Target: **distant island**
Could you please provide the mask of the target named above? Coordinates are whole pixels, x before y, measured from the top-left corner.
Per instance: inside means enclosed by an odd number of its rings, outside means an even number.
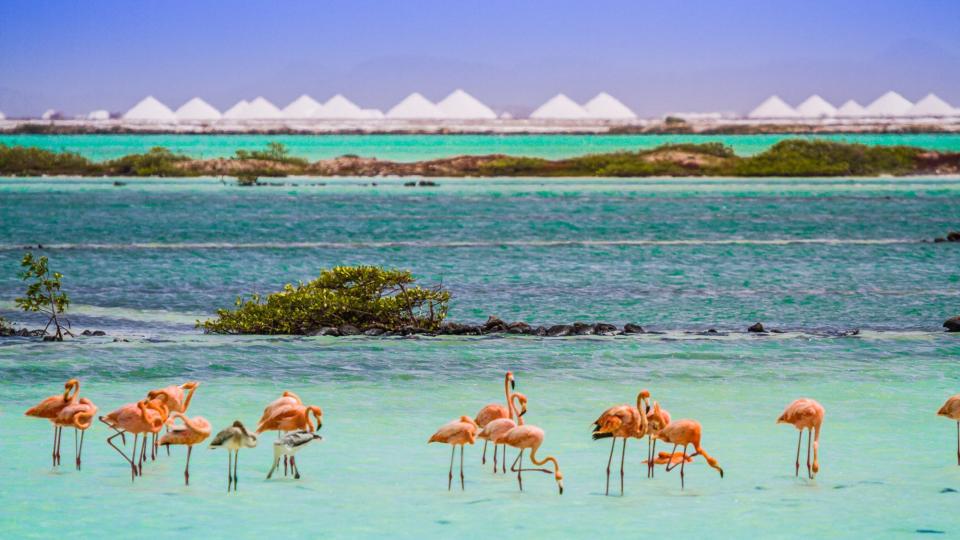
[[[365,177],[390,176],[419,177],[638,177],[661,176],[688,177],[817,177],[903,175],[960,175],[960,153],[946,153],[905,146],[874,146],[825,141],[785,140],[756,155],[738,157],[731,148],[721,143],[663,145],[653,149],[595,154],[558,160],[502,155],[461,156],[413,162],[397,162],[349,155],[313,162],[290,155],[287,148],[277,143],[269,143],[266,149],[258,151],[239,150],[230,158],[196,159],[159,147],[142,154],[134,154],[103,162],[94,162],[76,153],[51,151],[29,147],[0,145],[0,176],[67,175],[71,176],[162,177],[228,176],[237,178],[243,185],[256,185],[259,177],[310,176],[342,176]]]

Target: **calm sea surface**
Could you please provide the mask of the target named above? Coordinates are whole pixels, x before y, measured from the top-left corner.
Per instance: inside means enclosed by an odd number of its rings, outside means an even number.
[[[15,276],[25,245],[42,244],[71,296],[74,329],[104,329],[108,336],[48,344],[20,339],[0,340],[0,537],[219,537],[428,538],[636,536],[892,538],[937,531],[960,535],[960,469],[956,461],[956,424],[934,415],[944,398],[960,391],[960,338],[940,332],[941,321],[960,312],[960,245],[920,242],[960,228],[960,177],[875,179],[438,180],[436,188],[407,188],[394,179],[287,179],[283,187],[239,188],[210,179],[126,180],[122,188],[109,179],[0,179],[0,315],[22,321],[11,300],[24,289]],[[452,290],[451,319],[480,322],[489,315],[541,324],[581,321],[636,322],[663,335],[547,339],[520,337],[385,339],[204,336],[192,324],[245,292],[274,290],[287,281],[312,279],[322,267],[360,262],[410,268],[425,283],[441,282]],[[324,409],[323,441],[297,455],[304,479],[263,479],[270,465],[272,435],[265,435],[256,449],[240,451],[239,493],[226,494],[226,453],[198,448],[191,461],[191,487],[182,486],[183,449],[145,465],[144,476],[131,485],[127,464],[104,443],[107,432],[99,423],[87,432],[82,473],[72,469],[73,433],[65,430],[61,470],[50,469],[50,424],[21,415],[24,409],[59,389],[73,375],[104,413],[142,396],[149,389],[193,379],[203,381],[189,410],[221,428],[238,418],[252,426],[266,403],[288,388]],[[466,449],[466,491],[446,492],[449,447],[425,444],[437,425],[502,399],[502,375],[509,368],[531,401],[527,420],[547,431],[543,453],[557,455],[567,480],[562,498],[549,475],[528,472],[520,494],[514,476],[491,475],[476,446]],[[677,418],[697,418],[704,426],[703,445],[726,469],[723,480],[700,459],[688,466],[685,491],[675,471],[647,479],[640,463],[646,444],[634,440],[627,449],[626,497],[603,497],[609,442],[590,440],[590,423],[609,405],[629,402],[645,387]],[[815,481],[793,478],[796,431],[773,422],[787,402],[799,396],[816,397],[828,410],[821,442],[821,472]],[[741,332],[757,320],[787,333],[758,336]],[[446,154],[446,149],[425,149],[400,156],[408,159]],[[125,154],[133,142],[119,144],[92,157]],[[62,138],[69,149],[95,140]],[[722,331],[717,337],[693,334],[709,327]],[[208,139],[201,153],[218,153]]]
[[[32,146],[51,150],[76,152],[95,160],[104,160],[147,151],[152,147],[160,146],[198,158],[231,157],[237,149],[251,150],[262,149],[269,142],[279,142],[287,146],[293,155],[315,160],[333,158],[348,154],[398,161],[412,161],[464,155],[501,154],[550,158],[556,159],[594,153],[654,148],[662,144],[720,142],[731,146],[740,156],[761,152],[777,142],[789,138],[815,139],[878,145],[907,145],[943,151],[960,151],[960,134],[832,134],[812,136],[782,135],[438,135],[132,135],[0,135],[0,144]]]

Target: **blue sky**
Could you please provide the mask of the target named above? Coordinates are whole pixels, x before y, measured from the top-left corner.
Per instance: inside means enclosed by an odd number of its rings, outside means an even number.
[[[795,103],[814,91],[837,103],[852,97],[864,103],[892,88],[915,100],[932,91],[960,107],[960,0],[866,1],[774,0],[674,1],[345,1],[341,2],[269,1],[0,0],[0,110],[9,115],[38,114],[49,107],[77,115],[99,107],[121,112],[149,92],[174,107],[197,94],[223,109],[237,100],[262,95],[282,106],[304,92],[322,100],[339,91],[366,107],[386,108],[414,90],[436,100],[460,86],[497,108],[526,111],[561,90],[579,101],[605,89],[644,115],[676,111],[711,110],[744,111],[773,92]]]

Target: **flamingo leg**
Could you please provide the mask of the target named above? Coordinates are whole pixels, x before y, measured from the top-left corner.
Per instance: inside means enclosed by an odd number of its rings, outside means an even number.
[[[680,471],[681,485],[681,489],[684,489],[684,468],[686,460],[686,455],[687,445],[685,444],[683,448],[683,453],[681,457]]]
[[[652,459],[653,461],[652,446],[652,437],[648,436],[648,440],[647,469],[647,477],[650,478],[652,473],[653,464]]]
[[[464,456],[464,445],[460,445],[461,450],[460,455],[460,471],[461,487],[462,491],[465,490],[465,485],[463,468]]]
[[[79,469],[79,456],[78,452],[79,448],[77,428],[74,428],[75,440],[75,466],[78,471]]]
[[[486,452],[487,448],[488,440],[485,440],[484,445],[484,447],[482,457],[482,464],[486,464]]]
[[[800,458],[800,452],[802,436],[802,429],[798,431],[798,442],[796,455],[795,470],[795,476],[797,477],[799,476]]]
[[[671,459],[667,461],[667,463],[665,469],[666,472],[669,472],[676,468],[677,464],[674,464]],[[674,454],[678,445],[676,444],[675,444],[672,451],[671,452],[671,456]],[[684,461],[686,460],[682,460],[680,461]]]
[[[507,448],[506,444],[501,444],[501,449],[502,469],[502,473],[506,475],[506,454]]]
[[[452,490],[452,483],[453,473],[452,473],[454,457],[455,450],[455,446],[451,445],[451,456],[449,472],[448,477],[448,491]]]
[[[496,474],[498,465],[497,461],[497,457],[498,445],[494,443],[493,465],[493,473]],[[960,449],[960,439],[958,439],[958,449]],[[958,424],[958,427],[960,427],[960,424]],[[485,449],[486,447],[486,442],[485,444]]]
[[[57,436],[58,428],[54,423],[54,434],[52,450],[51,456],[52,458],[52,467],[56,467],[56,452]]]
[[[809,480],[814,478],[811,467],[811,459],[810,457],[811,453],[811,449],[812,429],[809,429],[808,432],[807,457],[807,462],[806,462]]]
[[[82,452],[84,440],[85,430],[80,430],[80,442],[79,449],[77,455],[77,470],[81,470]]]
[[[135,477],[137,474],[137,467],[134,461],[136,458],[138,450],[137,443],[139,434],[135,434],[131,455],[129,459],[132,469],[132,477],[131,481],[133,482]]]
[[[957,440],[958,444],[957,449],[957,453],[958,465],[960,465],[960,421],[958,421],[957,424]]]
[[[187,453],[186,464],[184,473],[185,479],[185,485],[189,486],[189,464],[192,451],[192,445],[188,445],[188,449]],[[169,446],[171,445],[166,445],[169,453]]]
[[[295,456],[290,456],[290,459],[291,469],[294,474],[294,479],[300,479],[300,475],[298,467],[296,464],[295,460]]]
[[[141,448],[140,458],[139,465],[139,475],[142,476],[143,465],[146,460],[146,449],[148,441],[147,440],[147,435],[145,432]]]
[[[612,462],[612,458],[614,451],[615,447],[616,437],[613,437],[607,466],[606,471],[606,486],[605,495],[609,496],[610,471]]]
[[[62,439],[62,427],[56,426],[55,429],[55,438],[54,465],[55,467],[60,465],[60,446]]]
[[[620,471],[621,497],[624,493],[624,472],[625,452],[627,440],[627,437],[623,437],[622,452]]]
[[[521,474],[522,470],[522,463],[523,449],[521,449],[518,455],[517,461],[521,465],[517,469],[517,476],[519,488],[521,492],[523,491],[522,482],[522,478]]]

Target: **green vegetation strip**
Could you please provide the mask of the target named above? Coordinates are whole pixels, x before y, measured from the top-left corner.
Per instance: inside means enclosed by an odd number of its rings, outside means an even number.
[[[326,176],[375,176],[382,175],[452,177],[634,177],[655,176],[816,177],[933,174],[960,174],[960,153],[943,153],[902,146],[874,146],[823,141],[785,140],[757,155],[746,157],[736,156],[731,148],[720,143],[662,145],[654,149],[597,154],[558,160],[500,155],[463,156],[410,163],[403,163],[351,156],[313,162],[290,155],[288,149],[277,143],[271,143],[262,151],[237,151],[232,158],[194,159],[158,146],[148,152],[103,162],[94,162],[76,153],[60,153],[28,147],[0,145],[0,175],[15,176],[58,175],[85,176],[149,176],[172,177],[199,176],[234,176],[244,185],[255,185],[258,177],[279,177],[291,175]]]

